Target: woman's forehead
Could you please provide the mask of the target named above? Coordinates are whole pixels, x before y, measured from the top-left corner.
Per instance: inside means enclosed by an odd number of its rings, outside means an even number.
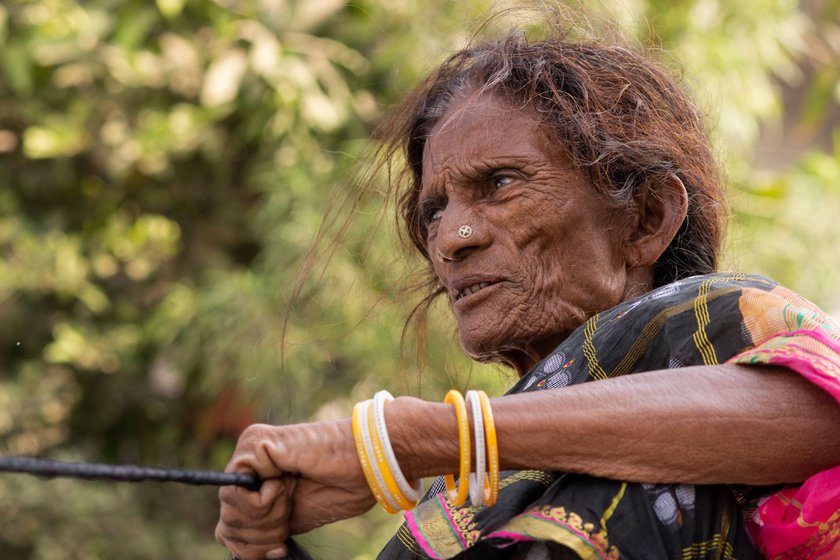
[[[495,130],[502,130],[510,128],[515,120],[515,128],[525,127],[534,132],[539,126],[536,113],[529,105],[516,104],[505,96],[488,92],[481,93],[475,92],[461,94],[455,97],[441,117],[437,120],[430,133],[430,142],[436,137],[445,137],[449,135],[461,135],[467,133],[477,133],[485,135]]]
[[[468,93],[457,96],[431,130],[423,155],[423,174],[434,173],[439,166],[460,163],[468,165],[471,160],[517,159],[530,160],[539,159],[546,163],[570,167],[571,163],[564,150],[550,137],[535,110],[526,104],[516,103],[504,95],[485,93]]]

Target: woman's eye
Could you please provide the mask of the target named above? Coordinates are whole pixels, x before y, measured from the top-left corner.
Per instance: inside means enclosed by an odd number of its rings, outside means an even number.
[[[419,206],[419,213],[422,221],[427,225],[440,220],[442,218],[444,210],[446,206],[446,202],[445,198],[438,196],[429,196],[421,200]]]
[[[495,189],[498,189],[506,186],[513,182],[513,178],[509,176],[505,175],[497,175],[492,178],[492,184]]]

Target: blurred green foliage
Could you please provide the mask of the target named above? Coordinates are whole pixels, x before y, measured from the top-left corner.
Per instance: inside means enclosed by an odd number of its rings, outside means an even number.
[[[372,127],[426,70],[465,41],[493,4],[486,1],[200,0],[8,0],[0,5],[0,454],[222,469],[240,429],[253,421],[288,422],[350,414],[351,404],[381,388],[438,399],[446,386],[480,385],[499,394],[511,379],[493,367],[472,365],[461,356],[445,308],[433,312],[424,367],[400,347],[403,323],[412,306],[404,291],[414,266],[400,251],[382,194],[366,193],[352,211],[350,226],[327,267],[304,268],[304,260],[328,213],[352,193],[352,176]],[[733,190],[733,223],[729,267],[768,273],[835,312],[840,309],[840,235],[835,216],[840,215],[840,36],[838,0],[797,3],[784,0],[628,0],[617,8],[593,7],[593,21],[608,17],[644,44],[665,49],[665,62],[684,68],[685,81],[704,106]],[[148,485],[132,486],[6,476],[0,478],[0,550],[5,559],[225,558],[212,536],[217,506],[213,490]],[[305,537],[316,556],[370,558],[399,520],[374,512]],[[290,314],[287,306],[301,269],[311,274]]]

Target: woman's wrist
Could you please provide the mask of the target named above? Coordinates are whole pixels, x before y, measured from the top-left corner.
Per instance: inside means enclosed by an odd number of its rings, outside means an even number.
[[[426,401],[411,397],[399,397],[385,407],[385,414],[389,435],[398,462],[405,476],[410,480],[457,471],[459,456],[459,446],[457,421],[453,406],[446,404]]]

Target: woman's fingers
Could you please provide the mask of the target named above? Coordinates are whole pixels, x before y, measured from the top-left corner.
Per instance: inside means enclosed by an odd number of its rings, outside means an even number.
[[[225,487],[220,490],[221,507],[219,523],[216,528],[216,537],[217,541],[242,560],[258,560],[281,558],[286,554],[285,540],[289,537],[289,526],[288,521],[291,508],[290,498],[296,483],[294,477],[285,477],[266,480],[258,492],[234,487]]]
[[[274,509],[274,515],[280,514],[279,505],[285,505],[288,509],[289,497],[294,491],[296,479],[290,476],[265,480],[258,491],[249,490],[241,487],[229,486],[222,487],[219,492],[220,500],[223,506],[222,513],[235,512],[238,517],[253,519],[263,519]],[[281,493],[285,496],[284,501],[278,503],[278,498]],[[226,509],[225,505],[232,506]]]

